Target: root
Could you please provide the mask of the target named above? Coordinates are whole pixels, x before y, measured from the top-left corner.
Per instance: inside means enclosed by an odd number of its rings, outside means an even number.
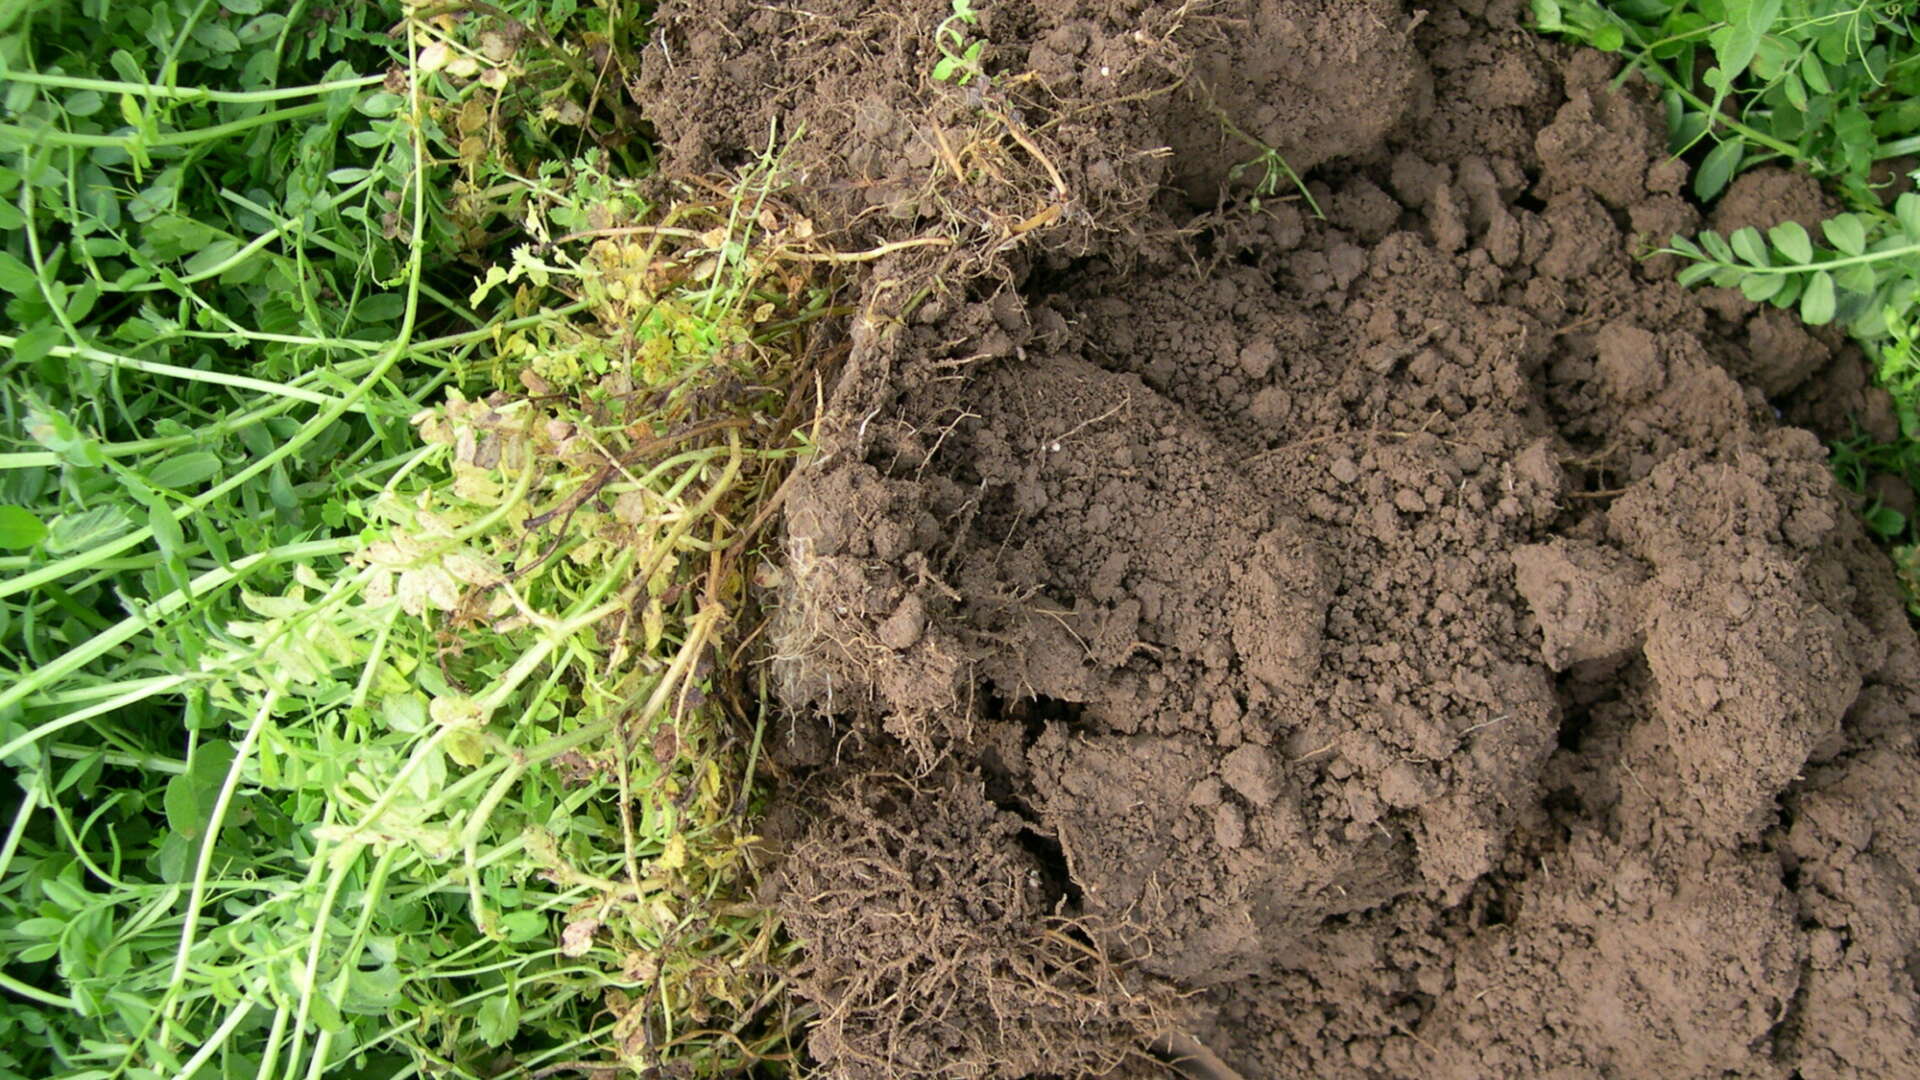
[[[916,784],[895,775],[868,773],[834,782],[838,794],[788,863],[789,926],[808,942],[812,963],[797,985],[821,1010],[810,1048],[836,1075],[877,1078],[907,1075],[946,1078],[1012,1077],[1033,1074],[1099,1075],[1149,1060],[1148,1046],[1168,1031],[1173,997],[1115,963],[1100,945],[1106,928],[1050,915],[1042,906],[1037,867],[1015,838],[1020,823],[986,803],[975,782],[950,766]]]

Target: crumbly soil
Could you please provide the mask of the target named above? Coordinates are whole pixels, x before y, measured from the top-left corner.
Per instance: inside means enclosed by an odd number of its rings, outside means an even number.
[[[823,373],[818,455],[790,482],[770,665],[789,717],[774,734],[771,898],[809,949],[796,986],[820,1014],[808,1051],[831,1076],[1581,1077],[1888,1077],[1920,1075],[1920,654],[1890,567],[1831,478],[1820,436],[1889,422],[1852,348],[1731,293],[1684,291],[1647,244],[1705,224],[1647,93],[1598,54],[1567,52],[1526,32],[1519,0],[1222,0],[978,0],[989,82],[932,82],[944,2],[666,2],[635,96],[658,126],[670,167],[690,175],[736,166],[785,137],[795,203],[866,262],[843,361]],[[1819,218],[1822,194],[1794,176],[1760,172],[1737,182],[1709,219],[1736,225]],[[1308,184],[1264,184],[1257,145],[1273,148]]]

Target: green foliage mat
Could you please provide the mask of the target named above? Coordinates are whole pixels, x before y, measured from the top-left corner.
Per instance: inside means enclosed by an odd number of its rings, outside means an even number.
[[[830,258],[807,254],[807,228],[779,210],[774,164],[732,179],[733,193],[658,207],[634,193],[648,159],[618,89],[640,13],[616,3],[459,4],[407,13],[390,4],[82,0],[11,6],[0,23],[0,754],[10,779],[0,785],[0,1077],[501,1076],[577,1061],[707,1075],[779,1060],[795,1022],[777,1007],[784,946],[768,916],[744,903],[757,702],[739,700],[729,650],[753,628],[744,599],[765,503],[800,443],[783,411],[811,323],[828,310]]]

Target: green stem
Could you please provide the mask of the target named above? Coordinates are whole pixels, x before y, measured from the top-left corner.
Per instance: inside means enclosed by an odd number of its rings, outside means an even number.
[[[298,219],[284,218],[274,223],[272,228],[255,237],[218,264],[194,273],[164,281],[149,282],[129,287],[110,286],[102,291],[110,293],[133,293],[167,291],[179,292],[179,286],[188,285],[215,278],[239,265],[268,245],[293,230],[298,223]],[[373,185],[374,177],[369,176],[332,196],[334,202],[339,203],[357,196]]]
[[[192,580],[185,588],[173,590],[138,614],[125,617],[108,632],[98,634],[0,692],[0,711],[24,701],[34,692],[59,680],[205,595],[209,590],[223,587],[264,564],[296,559],[308,559],[348,553],[358,546],[357,538],[309,541],[237,559],[231,566],[209,571]],[[0,760],[38,736],[31,731],[0,747]],[[50,725],[65,725],[57,719],[34,730],[38,732]],[[182,675],[169,677],[184,682],[193,676]]]
[[[308,1029],[312,998],[317,989],[318,973],[330,918],[337,903],[340,890],[353,864],[357,862],[366,845],[352,842],[323,861],[316,852],[314,864],[333,866],[317,909],[309,936],[306,960],[298,982],[300,997],[293,1018],[293,1033],[288,1055],[285,1076],[290,1080],[298,1069],[303,1052]]]
[[[337,1013],[343,1005],[350,977],[357,968],[365,945],[375,911],[379,909],[386,880],[399,849],[397,845],[383,852],[377,860],[364,892],[360,916],[342,954],[335,962],[339,970],[329,996],[333,1008]],[[334,1032],[324,1029],[316,1038],[307,1073],[308,1080],[320,1080],[329,1062],[331,1043]]]
[[[186,146],[215,141],[259,127],[282,122],[293,122],[322,114],[329,108],[324,102],[269,111],[260,115],[189,131],[162,133],[147,137],[137,133],[116,136],[87,134],[59,131],[48,128],[32,129],[10,124],[0,124],[0,137],[13,137],[30,146],[54,146],[88,149],[107,148],[142,149],[175,146]]]
[[[4,844],[0,844],[0,879],[4,879],[23,837],[31,818],[38,806],[39,790],[38,785],[23,785],[21,802],[17,810]]]
[[[1875,152],[1875,160],[1885,160],[1920,153],[1920,136],[1912,136],[1902,139],[1889,141],[1879,145]]]
[[[71,997],[62,997],[45,991],[0,972],[0,989],[6,990],[42,1004],[69,1010],[78,1010],[78,1004]]]
[[[1702,261],[1711,265],[1752,275],[1773,275],[1810,273],[1886,261],[1912,258],[1920,255],[1920,244],[1911,244],[1896,248],[1810,263],[1781,266],[1758,266],[1709,258]],[[1659,253],[1676,255],[1691,259],[1691,254],[1671,248],[1662,248]]]
[[[89,347],[55,346],[49,350],[50,355],[64,359],[74,359],[192,381],[243,389],[317,405],[332,405],[342,400],[333,396],[276,382],[220,372],[189,368],[114,354]],[[0,333],[0,348],[13,348],[19,339]],[[364,404],[350,403],[346,411],[362,415],[367,411]]]
[[[245,998],[232,1007],[220,1025],[200,1048],[174,1075],[173,1080],[190,1080],[225,1045],[239,1025],[250,1015],[255,1006],[253,998]]]
[[[167,677],[91,707],[78,710],[40,724],[0,746],[0,760],[45,737],[99,715],[110,714],[147,698],[192,682],[193,676],[178,675]]]
[[[199,927],[199,920],[215,850],[228,810],[253,751],[279,697],[279,689],[271,689],[263,697],[234,754],[207,821],[196,863],[170,982],[176,984],[183,982]],[[177,996],[169,1004],[177,1003]],[[171,1007],[166,1014],[171,1018]]]
[[[304,86],[257,91],[223,91],[197,87],[177,87],[7,70],[0,70],[0,80],[23,84],[74,90],[91,90],[104,93],[120,93],[192,103],[200,102],[246,104],[285,100],[345,90],[356,90],[378,85],[384,81],[385,75],[370,75]]]

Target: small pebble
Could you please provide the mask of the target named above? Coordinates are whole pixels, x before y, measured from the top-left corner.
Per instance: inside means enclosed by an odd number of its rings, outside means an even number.
[[[1753,604],[1752,598],[1745,590],[1735,586],[1727,594],[1725,600],[1725,608],[1734,619],[1742,619],[1752,610]]]

